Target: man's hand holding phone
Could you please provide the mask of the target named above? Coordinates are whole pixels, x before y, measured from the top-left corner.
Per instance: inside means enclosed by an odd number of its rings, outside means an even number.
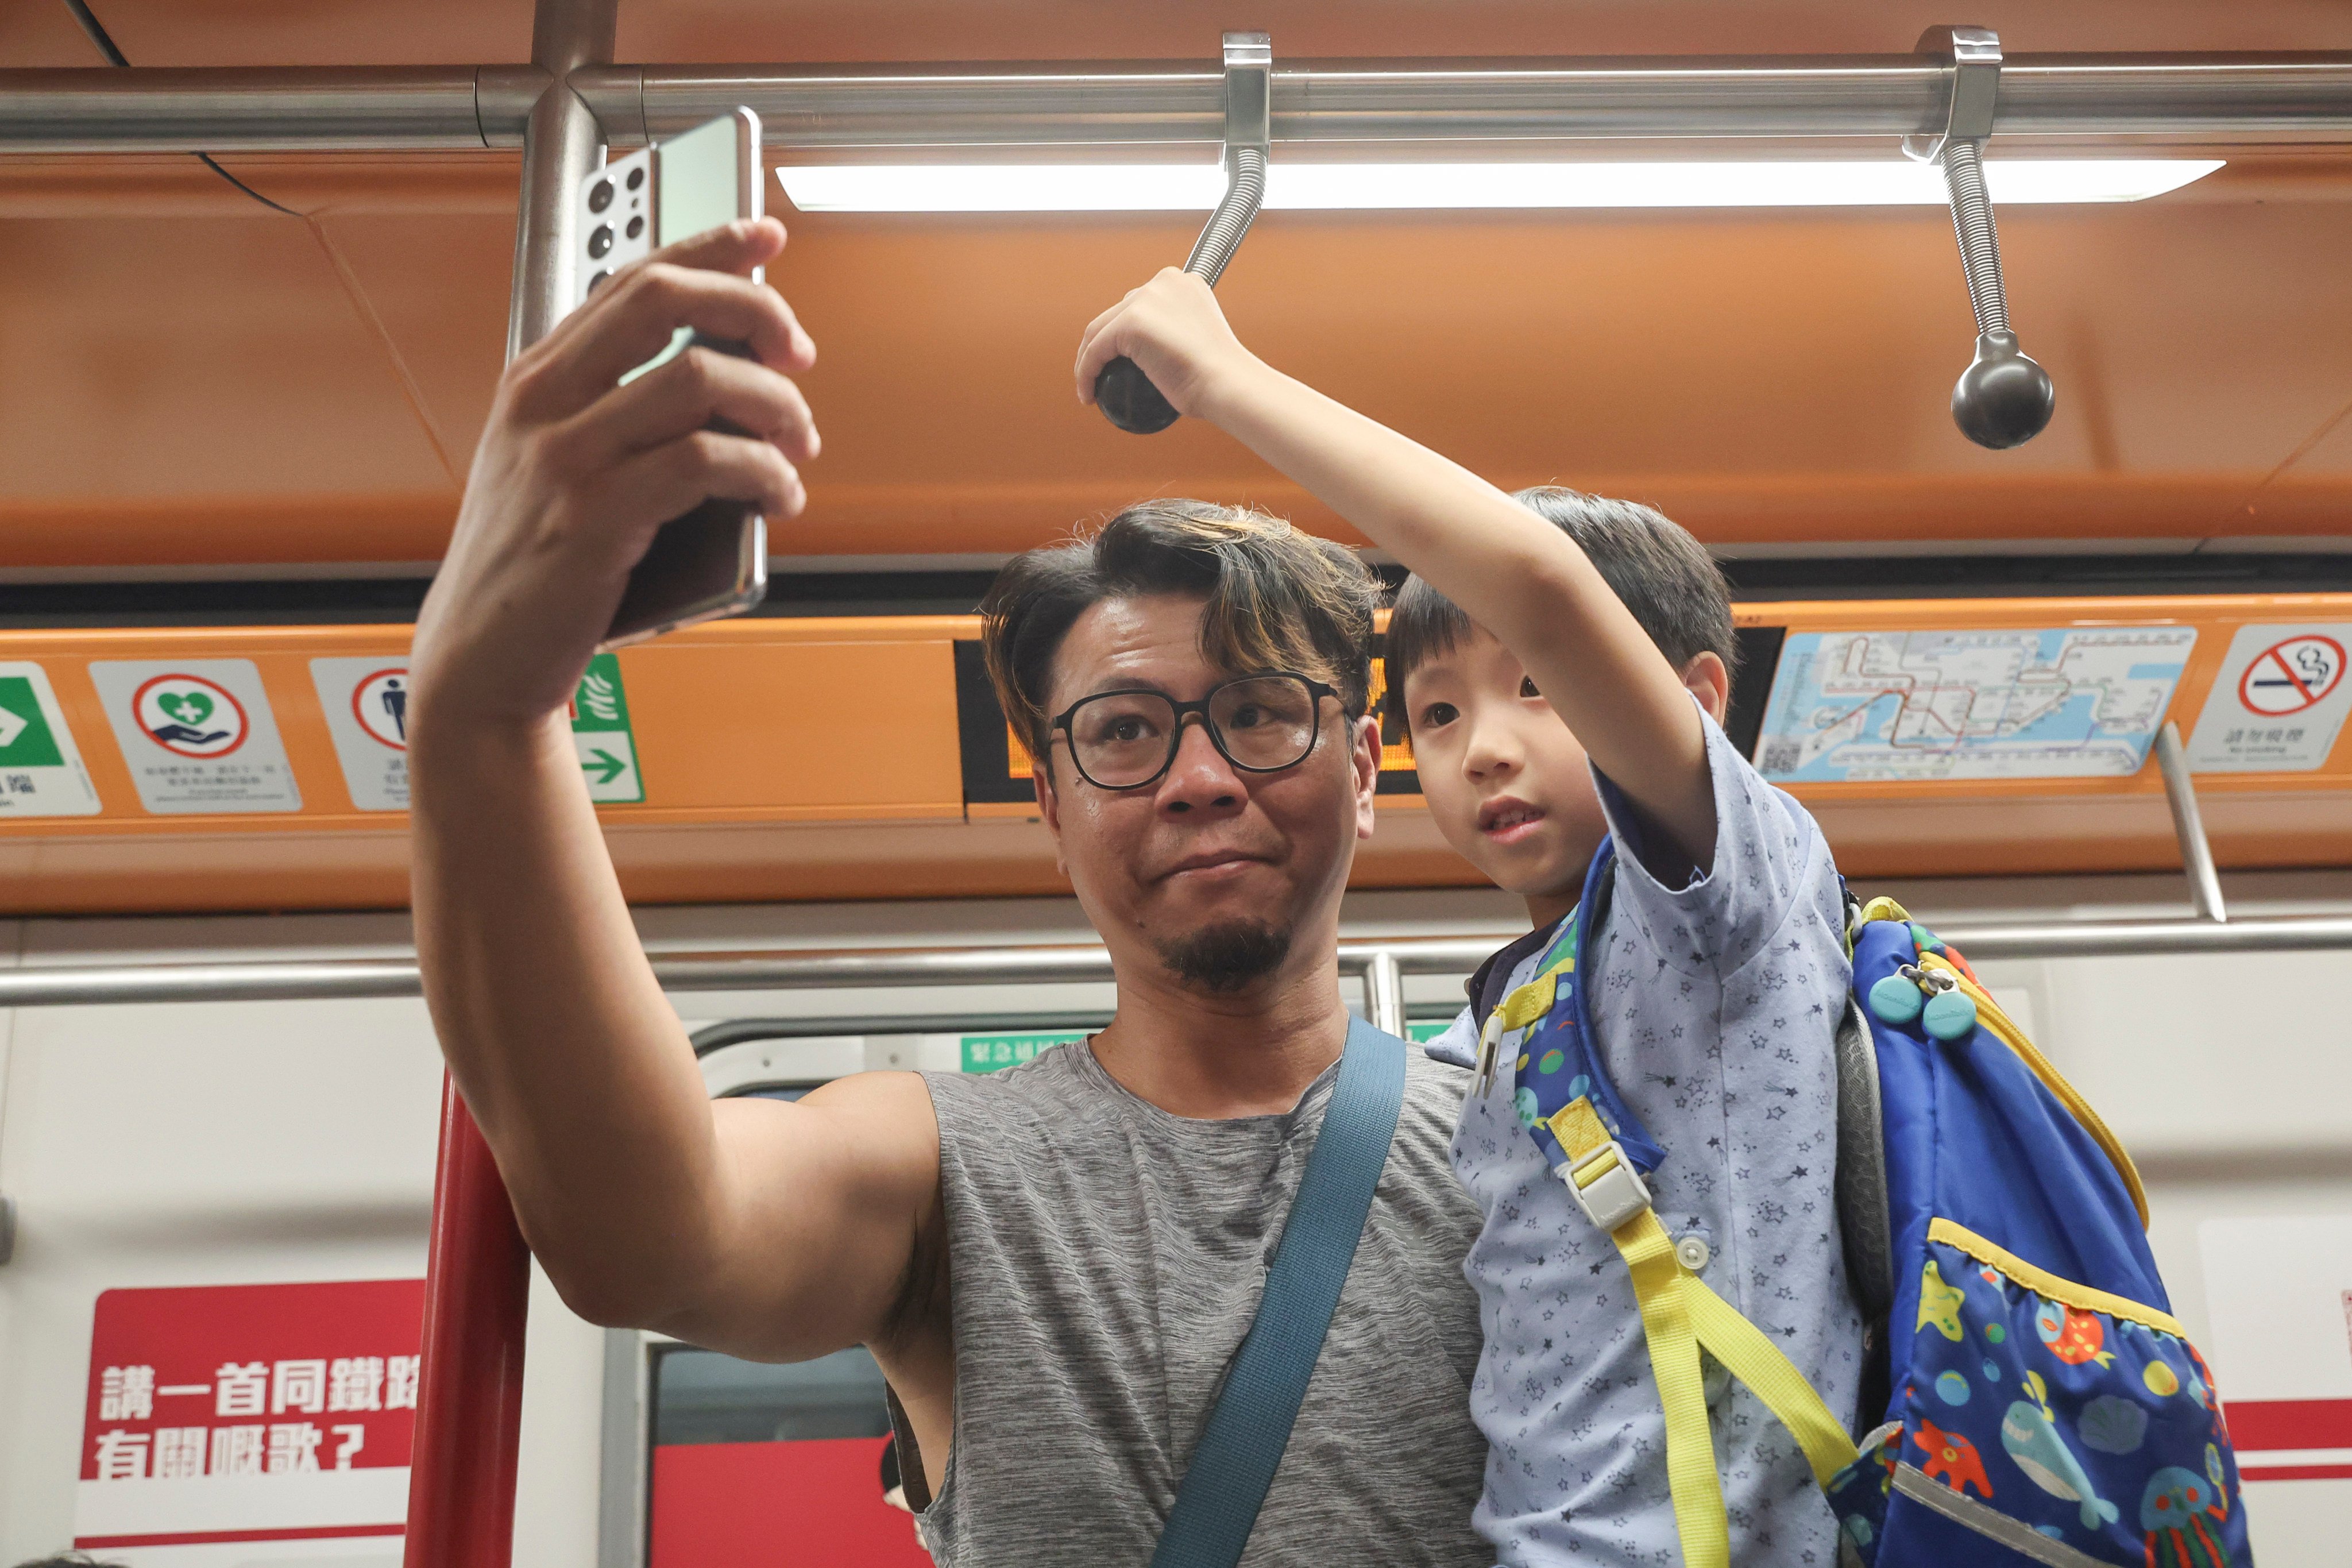
[[[712,498],[745,501],[776,521],[796,516],[806,500],[797,466],[816,457],[820,440],[809,408],[791,376],[814,363],[815,348],[782,299],[751,276],[784,247],[782,225],[766,217],[709,231],[663,249],[620,273],[505,371],[475,457],[452,543],[419,617],[411,661],[419,743],[449,725],[533,729],[563,710],[590,655],[605,635],[634,566],[664,524]],[[623,374],[659,354],[681,328],[751,345],[752,360],[694,347],[622,386]],[[746,435],[710,429],[721,420]]]

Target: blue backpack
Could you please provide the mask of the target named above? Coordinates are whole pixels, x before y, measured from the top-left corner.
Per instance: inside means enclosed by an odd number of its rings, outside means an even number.
[[[1965,961],[1888,899],[1860,906],[1848,895],[1854,999],[1840,1038],[1839,1205],[1853,1286],[1874,1328],[1868,1365],[1884,1382],[1865,1386],[1859,1458],[1828,1487],[1843,1534],[1842,1556],[1870,1568],[1958,1563],[2212,1568],[2250,1562],[2242,1494],[2214,1379],[2174,1318],[2146,1237],[2147,1199],[2129,1157],[2105,1123],[1977,984]]]
[[[1839,1091],[1837,1197],[1849,1278],[1869,1331],[1859,1409],[1832,1413],[1781,1352],[1680,1261],[1651,1208],[1644,1176],[1665,1158],[1602,1072],[1575,962],[1605,920],[1613,856],[1606,842],[1588,875],[1573,932],[1534,982],[1499,994],[1518,959],[1543,947],[1547,931],[1499,952],[1470,984],[1483,1016],[1481,1073],[1496,1071],[1501,1035],[1523,1026],[1522,1061],[1559,1046],[1586,1064],[1565,1106],[1520,1113],[1587,1215],[1616,1243],[1632,1277],[1666,1420],[1666,1458],[1685,1568],[1722,1568],[1729,1560],[1725,1513],[1698,1373],[1704,1350],[1748,1386],[1797,1437],[1840,1522],[1840,1562],[1853,1568],[1940,1568],[1953,1564],[2214,1568],[2250,1562],[2236,1465],[2210,1373],[2174,1319],[2146,1239],[2146,1199],[2129,1158],[2101,1120],[1979,986],[1965,961],[1890,900],[1847,901],[1854,988],[1836,1039]]]

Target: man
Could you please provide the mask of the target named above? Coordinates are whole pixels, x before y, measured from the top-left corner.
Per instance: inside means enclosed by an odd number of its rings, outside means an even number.
[[[905,1474],[942,1563],[1088,1568],[1148,1560],[1223,1373],[1247,1327],[1320,1119],[1348,1025],[1335,965],[1339,907],[1356,841],[1370,833],[1379,739],[1365,709],[1374,583],[1357,561],[1270,520],[1188,502],[1131,508],[1089,543],[1021,557],[988,602],[991,668],[1039,760],[1037,799],[1062,867],[1114,959],[1118,1017],[1091,1041],[985,1079],[869,1073],[790,1102],[707,1100],[686,1038],[635,942],[565,729],[563,706],[637,554],[660,523],[709,494],[756,501],[779,521],[798,511],[817,432],[790,379],[815,352],[778,296],[741,277],[782,245],[770,220],[687,243],[614,282],[508,370],[475,463],[455,541],[416,629],[410,716],[417,939],[436,1026],[458,1083],[498,1156],[527,1237],[575,1310],[758,1359],[797,1360],[864,1342],[890,1378]],[[1445,1152],[1465,1075],[1414,1055],[1396,1139],[1297,1426],[1244,1560],[1484,1563],[1469,1522],[1485,1457],[1465,1399],[1480,1336],[1461,1263],[1477,1220]],[[616,389],[682,325],[753,344],[757,363],[697,351]]]

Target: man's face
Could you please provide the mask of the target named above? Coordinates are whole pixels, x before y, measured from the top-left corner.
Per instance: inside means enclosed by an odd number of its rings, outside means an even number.
[[[1403,700],[1420,781],[1432,815],[1447,842],[1498,886],[1528,899],[1575,898],[1588,863],[1607,829],[1582,746],[1527,677],[1519,660],[1491,635],[1474,626],[1406,678]]]
[[[1064,732],[1054,731],[1049,770],[1041,765],[1036,782],[1041,810],[1080,902],[1123,969],[1148,959],[1194,990],[1241,992],[1297,963],[1327,964],[1355,843],[1370,833],[1378,758],[1376,729],[1370,720],[1348,721],[1335,699],[1324,698],[1315,747],[1298,765],[1271,774],[1238,771],[1216,749],[1197,717],[1187,716],[1174,763],[1156,783],[1124,792],[1098,788],[1077,775]],[[1208,664],[1198,647],[1203,602],[1190,597],[1153,595],[1098,601],[1076,619],[1056,652],[1045,710],[1056,716],[1086,696],[1121,689],[1154,689],[1180,702],[1196,701],[1234,673]]]

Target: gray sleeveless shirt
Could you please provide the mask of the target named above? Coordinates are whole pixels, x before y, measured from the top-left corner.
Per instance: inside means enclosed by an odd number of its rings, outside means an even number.
[[[926,1074],[939,1124],[956,1367],[954,1435],[940,1491],[919,1518],[921,1537],[942,1568],[1121,1568],[1148,1563],[1217,1390],[1249,1324],[1337,1072],[1335,1065],[1287,1114],[1224,1121],[1179,1119],[1129,1094],[1078,1044],[992,1075]],[[1243,1562],[1255,1567],[1310,1563],[1473,1565],[1493,1562],[1471,1527],[1486,1455],[1466,1402],[1481,1344],[1476,1301],[1461,1270],[1479,1215],[1451,1170],[1448,1150],[1468,1075],[1412,1051],[1400,1125],[1357,1253],[1292,1436]],[[911,1434],[899,1420],[902,1458],[916,1453]],[[919,1489],[920,1464],[901,1466]]]

